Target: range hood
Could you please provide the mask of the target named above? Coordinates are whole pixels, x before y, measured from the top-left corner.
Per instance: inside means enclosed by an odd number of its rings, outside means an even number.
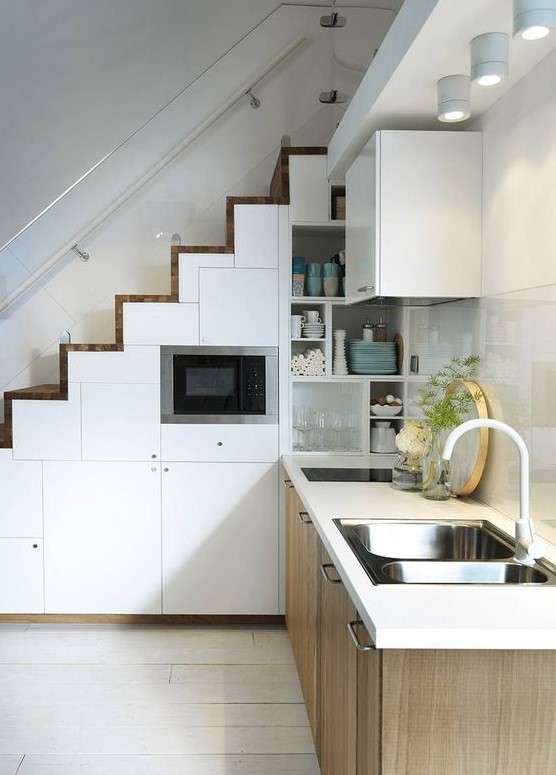
[[[399,306],[426,307],[464,300],[462,297],[405,297],[383,296],[378,296],[359,303],[357,305],[378,307],[382,306],[386,307]],[[470,297],[466,297],[468,300]]]

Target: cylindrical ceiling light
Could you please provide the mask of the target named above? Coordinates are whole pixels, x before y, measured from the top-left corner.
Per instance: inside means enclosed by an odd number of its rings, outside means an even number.
[[[483,34],[476,37],[471,41],[471,81],[481,86],[490,86],[497,85],[508,76],[509,37],[506,33],[493,32]]]
[[[514,35],[518,35],[527,40],[534,40],[542,38],[549,34],[550,30],[556,27],[556,0],[514,0],[513,7],[513,29]]]
[[[464,75],[452,75],[440,79],[437,84],[438,108],[437,116],[440,121],[447,122],[456,122],[466,120],[470,115],[470,80],[468,76]]]

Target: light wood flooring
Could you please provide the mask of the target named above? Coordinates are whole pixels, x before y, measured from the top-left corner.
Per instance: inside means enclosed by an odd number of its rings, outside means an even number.
[[[0,775],[245,775],[320,775],[287,633],[283,628],[198,628],[174,626],[59,624],[21,624],[0,624]]]

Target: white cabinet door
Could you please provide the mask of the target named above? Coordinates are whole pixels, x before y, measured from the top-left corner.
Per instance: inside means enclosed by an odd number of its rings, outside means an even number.
[[[219,462],[276,462],[279,456],[278,443],[278,425],[264,424],[188,424],[164,424],[161,431],[162,447],[161,456],[164,461]]]
[[[43,560],[43,543],[42,538],[0,538],[0,613],[44,613]]]
[[[13,459],[56,460],[79,460],[81,456],[81,413],[79,385],[69,384],[68,400],[13,400]]]
[[[327,177],[327,155],[290,155],[289,160],[290,202],[290,221],[295,222],[321,222],[329,220],[329,189]]]
[[[3,448],[0,452],[0,491],[2,499],[2,507],[0,511],[0,537],[31,537],[42,536],[43,531],[42,516],[42,464],[37,461],[13,461],[11,450]]]
[[[346,174],[346,301],[351,303],[374,297],[379,286],[378,269],[378,220],[377,201],[379,174],[377,167],[377,147],[379,132],[372,137]]]
[[[158,459],[160,454],[160,388],[158,384],[111,384],[85,383],[81,385],[82,399],[82,460],[123,460],[128,461]]]
[[[161,612],[161,565],[160,474],[158,465],[146,463],[50,462],[44,464],[45,602],[46,613],[137,613],[154,614]]]
[[[200,330],[201,344],[215,345],[278,346],[278,271],[273,269],[238,268],[231,269],[213,268],[201,268],[200,273]]]
[[[376,133],[346,174],[347,219],[346,224],[346,280],[348,303],[376,296],[454,298],[479,296],[481,292],[481,135],[475,132],[384,131]]]
[[[193,345],[198,344],[199,326],[198,305],[193,303],[153,303],[123,303],[123,318],[124,328],[123,333],[124,345]]]
[[[278,268],[278,205],[234,205],[235,267]]]
[[[278,496],[278,464],[218,463],[172,463],[164,466],[162,477],[163,543],[163,613],[222,614],[278,614]]]

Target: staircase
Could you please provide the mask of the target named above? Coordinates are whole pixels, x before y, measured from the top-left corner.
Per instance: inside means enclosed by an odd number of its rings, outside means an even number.
[[[179,253],[188,253],[233,254],[235,247],[235,205],[290,205],[289,159],[291,155],[326,155],[327,149],[323,147],[287,147],[281,148],[272,178],[268,197],[243,197],[231,196],[226,199],[226,244],[222,246],[173,246],[171,250],[170,273],[170,293],[166,295],[132,295],[120,294],[115,296],[115,344],[61,344],[59,348],[59,384],[45,384],[4,392],[4,424],[0,426],[0,448],[13,448],[13,400],[68,401],[68,352],[116,352],[124,350],[124,334],[123,305],[131,303],[179,303]]]

